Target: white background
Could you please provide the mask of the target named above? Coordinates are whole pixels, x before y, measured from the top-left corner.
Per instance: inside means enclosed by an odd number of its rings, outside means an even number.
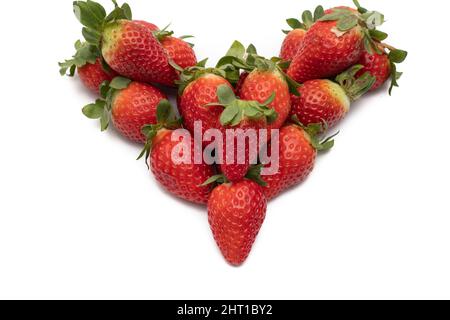
[[[446,298],[450,298],[450,269],[449,140],[447,127],[450,115],[448,73],[448,26],[444,19],[433,19],[430,14],[450,11],[450,3],[446,1],[418,1],[364,0],[362,5],[385,13],[387,20],[384,30],[391,34],[390,42],[410,52],[407,62],[399,68],[406,73],[391,98],[383,91],[366,97],[353,105],[352,114],[342,123],[334,151],[320,157],[315,171],[305,184],[270,203],[266,221],[246,265],[235,269],[225,263],[210,233],[205,209],[177,200],[160,189],[148,172],[144,163],[134,161],[141,147],[125,141],[112,131],[100,133],[96,122],[86,120],[79,109],[95,98],[84,90],[78,81],[59,77],[57,62],[71,55],[73,42],[80,37],[80,26],[72,14],[71,0],[61,1],[10,1],[2,4],[0,67],[0,140],[0,298],[38,298],[213,299],[220,298],[251,299]],[[240,1],[180,1],[162,2],[129,0],[136,18],[145,19],[162,26],[170,22],[178,35],[194,33],[198,58],[210,57],[214,64],[235,39],[254,43],[265,56],[278,54],[286,18],[299,16],[304,9],[313,9],[320,1]],[[352,4],[349,0],[321,1],[327,7]]]

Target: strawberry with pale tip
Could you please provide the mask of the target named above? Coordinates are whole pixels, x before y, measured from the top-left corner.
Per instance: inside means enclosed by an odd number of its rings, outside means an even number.
[[[129,5],[125,4],[119,7],[114,0],[115,9],[108,15],[101,5],[93,1],[74,1],[74,13],[83,26],[83,34],[87,42],[100,50],[105,61],[117,73],[128,78],[145,83],[155,83],[172,86],[178,78],[178,73],[170,63],[186,64],[195,64],[196,60],[191,47],[187,44],[179,45],[184,40],[171,41],[172,33],[165,30],[158,30],[156,26],[150,23],[132,20],[132,14]],[[165,49],[161,42],[168,42]]]
[[[302,124],[306,125],[321,123],[328,128],[332,127],[345,118],[349,111],[352,102],[358,99],[370,90],[376,81],[376,78],[367,72],[366,72],[359,77],[355,76],[363,69],[363,65],[356,65],[340,75],[336,78],[336,82],[327,79],[317,80],[311,80],[304,83],[299,89],[299,96],[292,96],[292,107],[291,116],[296,115]]]

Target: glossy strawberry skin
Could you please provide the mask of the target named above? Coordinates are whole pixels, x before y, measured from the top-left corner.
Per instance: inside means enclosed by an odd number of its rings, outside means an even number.
[[[146,143],[146,138],[141,132],[141,130],[144,125],[157,123],[156,114],[158,104],[162,99],[166,99],[166,96],[159,90],[149,85],[136,82],[132,82],[127,88],[117,92],[113,100],[112,107],[112,121],[117,130],[125,137],[132,141],[140,143]]]
[[[248,180],[244,180],[234,184],[224,184],[214,189],[208,203],[208,214],[210,226],[216,241],[224,257],[231,265],[236,266],[242,265],[248,257],[251,251],[252,247],[265,219],[267,207],[267,201],[262,189],[258,184]]]
[[[80,79],[84,85],[86,87],[93,92],[99,93],[99,88],[101,84],[105,81],[111,81],[117,74],[113,71],[109,72],[105,71],[99,58],[94,65],[89,63],[81,67],[77,68],[78,74]]]
[[[278,114],[277,119],[272,123],[268,124],[268,129],[277,129],[281,128],[289,116],[291,109],[291,104],[289,88],[287,83],[280,72],[276,70],[274,71],[263,71],[255,70],[248,75],[243,84],[239,94],[242,100],[255,101],[263,103],[270,98],[273,93],[275,93],[275,100],[270,105]]]
[[[317,154],[316,149],[312,146],[308,135],[303,129],[296,125],[287,125],[280,130],[279,157],[279,171],[274,175],[262,176],[263,180],[268,184],[263,188],[267,199],[271,200],[279,195],[284,191],[292,187],[305,181],[313,170]]]
[[[359,63],[365,67],[358,73],[358,77],[362,75],[366,72],[368,72],[376,78],[376,82],[372,87],[370,91],[374,91],[381,87],[389,78],[391,73],[391,67],[389,57],[384,53],[379,54],[377,53],[371,54],[367,52],[364,52]]]
[[[181,39],[173,37],[165,37],[161,42],[161,44],[166,51],[170,59],[172,59],[176,64],[184,69],[197,65],[197,59],[194,51],[190,45],[186,42]],[[179,75],[175,75],[176,80]]]
[[[199,186],[215,174],[213,167],[204,163],[198,164],[194,164],[194,144],[192,139],[182,143],[187,143],[191,153],[191,164],[179,164],[175,163],[172,157],[172,153],[182,139],[179,141],[172,141],[172,135],[173,131],[166,130],[162,130],[154,140],[150,157],[150,164],[151,170],[158,182],[170,193],[180,198],[193,203],[200,204],[207,204],[211,191],[211,186],[201,187]],[[180,156],[184,156],[181,152]]]
[[[218,103],[217,91],[219,86],[226,84],[232,88],[231,84],[225,79],[219,76],[212,74],[205,74],[189,84],[179,98],[179,108],[186,128],[192,133],[194,132],[194,125],[196,121],[201,121],[202,125],[202,133],[209,129],[220,129],[219,119],[223,111],[223,107],[217,106],[206,106],[209,104],[214,103]]]
[[[333,31],[337,23],[336,21],[328,21],[320,22],[315,23],[307,33],[296,56],[294,58],[288,70],[288,75],[298,82],[303,83],[309,80],[330,78],[335,76],[349,68],[353,65],[357,64],[363,52],[363,33],[361,27],[357,26],[347,32],[341,36],[336,35]]]
[[[240,93],[244,84],[246,80],[249,75],[249,73],[247,72],[242,72],[240,75],[239,79],[235,87],[235,91],[237,96],[240,97]]]
[[[267,128],[267,123],[265,119],[259,121],[246,119],[242,121],[238,127],[222,127],[221,130],[224,138],[223,147],[223,162],[220,166],[220,170],[230,182],[238,182],[244,179],[250,168],[251,164],[256,164],[259,153],[259,149],[257,154],[250,154],[250,141],[246,140],[244,150],[240,150],[238,147],[238,136],[246,136],[248,132],[253,130],[258,132],[258,130]],[[234,148],[228,148],[226,135],[228,130],[233,131],[235,137],[234,142]],[[245,163],[239,163],[239,155],[243,154],[245,155]],[[235,159],[229,162],[228,159]]]
[[[299,97],[292,95],[292,107],[291,116],[297,116],[301,123],[306,126],[311,124],[324,123],[329,127],[333,127],[346,116],[350,107],[350,100],[341,86],[329,80],[312,80],[304,83],[299,89],[300,96]]]
[[[154,31],[158,31],[159,29],[159,27],[152,23],[146,21],[138,20],[134,20],[134,22],[139,24],[147,28],[151,31],[153,32]]]
[[[284,41],[283,42],[280,54],[280,58],[287,61],[291,61],[295,56],[299,50],[306,34],[306,30],[300,29],[294,29],[288,33]]]
[[[120,20],[106,26],[103,34],[102,53],[105,60],[111,68],[121,75],[136,81],[147,83],[157,83],[170,86],[173,85],[175,71],[169,64],[169,58],[165,50],[148,27],[142,25],[142,22]]]

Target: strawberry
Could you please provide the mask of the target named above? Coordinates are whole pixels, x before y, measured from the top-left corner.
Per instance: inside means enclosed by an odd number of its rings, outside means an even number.
[[[111,81],[117,74],[107,66],[103,60],[99,51],[97,48],[86,43],[82,43],[81,41],[77,41],[75,44],[76,53],[72,59],[59,63],[61,75],[67,75],[73,77],[77,70],[80,79],[86,88],[96,93],[99,93],[99,86],[105,81]]]
[[[100,119],[102,132],[107,129],[111,119],[116,129],[125,137],[132,141],[142,143],[146,143],[146,138],[141,131],[142,127],[147,124],[156,124],[157,105],[167,97],[159,90],[150,85],[132,81],[121,77],[116,77],[109,83],[104,83],[101,88],[103,98],[83,108],[84,115],[91,119]]]
[[[240,99],[245,100],[256,101],[260,103],[263,103],[273,95],[275,97],[269,107],[273,109],[278,114],[278,118],[268,126],[271,129],[279,129],[284,123],[288,117],[291,110],[291,104],[289,87],[284,77],[280,71],[276,69],[270,69],[270,66],[267,70],[261,69],[256,69],[250,73],[244,82],[240,91]]]
[[[266,129],[268,125],[277,120],[277,113],[268,106],[275,100],[275,93],[266,101],[262,103],[237,99],[232,89],[228,85],[223,85],[218,88],[217,94],[220,106],[224,108],[220,118],[220,123],[223,136],[222,148],[218,147],[216,151],[222,154],[222,160],[220,164],[221,171],[229,181],[236,182],[242,180],[247,174],[251,164],[256,163],[258,154],[259,129]],[[251,142],[249,137],[252,133],[256,133],[254,139],[257,141]],[[256,147],[251,152],[249,147]],[[211,106],[218,105],[216,103],[207,106]],[[240,145],[239,140],[242,140]],[[232,145],[229,144],[233,141]]]
[[[307,125],[318,123],[322,123],[327,127],[333,127],[346,116],[350,109],[351,102],[356,100],[371,89],[376,79],[368,73],[364,73],[361,77],[355,79],[355,75],[364,67],[360,65],[356,65],[337,77],[338,83],[328,80],[311,80],[304,83],[299,89],[300,97],[292,96],[292,110],[291,115],[296,115],[302,124]]]
[[[302,83],[309,80],[322,79],[333,77],[347,69],[358,62],[363,52],[364,48],[372,52],[375,46],[373,34],[377,31],[376,27],[380,25],[384,22],[384,18],[382,14],[374,11],[368,11],[362,8],[358,11],[345,8],[335,8],[330,10],[311,27],[306,34],[298,52],[292,61],[288,70],[288,75],[296,81]]]
[[[145,126],[141,131],[146,135],[148,140],[144,149],[139,158],[145,157],[156,179],[167,191],[176,196],[187,201],[198,204],[207,204],[211,190],[211,186],[200,186],[207,180],[214,176],[214,167],[206,164],[203,161],[199,164],[195,163],[195,154],[194,142],[190,134],[184,135],[180,138],[175,139],[175,133],[174,129],[179,126],[180,120],[170,120],[171,105],[167,100],[162,100],[158,107],[158,124]],[[176,152],[180,159],[180,162],[172,155]]]
[[[308,10],[303,12],[302,17],[303,21],[293,18],[287,20],[288,25],[294,30],[288,31],[284,30],[283,32],[287,35],[283,42],[280,54],[280,58],[287,61],[291,61],[297,53],[305,36],[307,31],[318,19],[322,18],[324,14],[324,10],[322,6],[318,6],[315,11],[314,15]]]
[[[180,40],[171,42],[167,44],[168,51],[160,42],[166,37],[170,37],[173,33],[162,30],[156,30],[156,25],[140,21],[131,21],[132,15],[129,6],[125,3],[121,8],[116,4],[113,12],[107,16],[102,6],[92,1],[74,1],[74,8],[75,13],[80,22],[84,25],[83,34],[90,44],[99,48],[105,60],[111,68],[121,75],[139,82],[150,83],[155,83],[172,86],[179,76],[172,64],[172,60],[179,60],[178,63],[191,63],[193,54],[192,49]],[[169,56],[169,51],[175,56]],[[185,55],[189,50],[189,56]]]
[[[203,134],[207,130],[220,127],[219,122],[219,118],[224,109],[219,106],[207,106],[219,102],[217,94],[218,88],[222,85],[226,85],[231,89],[232,85],[223,77],[214,73],[205,72],[207,73],[200,72],[192,77],[184,90],[180,87],[179,105],[178,103],[179,110],[183,118],[185,127],[192,133],[194,132],[194,126],[196,121],[201,122]]]
[[[402,50],[396,49],[385,44],[380,43],[378,47],[379,51],[370,53],[366,51],[363,54],[359,62],[359,63],[365,67],[357,74],[359,75],[368,72],[376,78],[376,81],[371,90],[372,91],[379,89],[388,79],[391,79],[391,85],[388,92],[391,94],[393,87],[398,85],[397,80],[401,77],[401,73],[397,72],[397,63],[401,63],[407,58],[407,52]],[[388,48],[389,53],[385,52]]]
[[[140,20],[134,20],[134,22],[139,24],[145,27],[151,31],[153,32],[161,30],[159,28],[159,27],[152,23],[146,21]]]
[[[297,90],[298,85],[283,72],[280,58],[275,58],[269,60],[258,55],[255,47],[251,45],[246,49],[240,42],[235,41],[229,51],[228,55],[232,59],[231,63],[237,68],[243,69],[245,71],[240,79],[238,96],[243,100],[252,101],[263,103],[273,95],[275,96],[269,107],[275,110],[278,115],[277,119],[268,126],[269,129],[279,129],[284,123],[289,115],[291,109],[291,105],[289,93],[298,94]]]
[[[264,187],[264,193],[269,200],[274,198],[286,190],[306,180],[313,170],[318,151],[326,151],[330,149],[334,146],[334,142],[331,137],[322,141],[318,140],[318,135],[323,127],[319,124],[312,125],[305,127],[299,123],[295,117],[293,117],[295,124],[289,124],[285,126],[280,130],[279,143],[279,154],[278,158],[279,164],[279,169],[275,174],[262,177],[266,184]]]
[[[209,223],[215,239],[225,259],[233,266],[239,266],[243,264],[250,254],[252,247],[265,219],[267,207],[267,202],[262,189],[257,183],[249,180],[245,180],[235,183],[226,183],[219,186],[214,189],[208,201],[208,213]]]

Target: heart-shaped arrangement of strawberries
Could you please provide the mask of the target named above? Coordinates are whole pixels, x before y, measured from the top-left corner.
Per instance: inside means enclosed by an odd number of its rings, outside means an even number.
[[[328,131],[345,117],[353,101],[391,81],[389,93],[397,86],[401,74],[397,70],[397,64],[405,60],[407,53],[383,42],[389,36],[377,28],[384,23],[384,16],[378,12],[365,9],[355,0],[356,8],[340,7],[324,10],[321,5],[313,12],[305,11],[301,19],[287,19],[292,31],[287,31],[279,57],[267,59],[259,55],[254,45],[246,47],[236,40],[215,67],[207,67],[207,60],[198,62],[192,45],[166,28],[161,29],[149,22],[132,20],[132,12],[128,4],[119,5],[113,0],[114,8],[110,14],[98,3],[89,0],[73,2],[74,13],[83,26],[82,31],[85,42],[76,41],[76,54],[70,59],[60,64],[62,75],[74,76],[76,72],[85,86],[99,95],[98,100],[84,107],[83,112],[89,119],[99,119],[102,132],[112,124],[117,131],[130,140],[145,145],[139,158],[144,158],[159,183],[170,193],[187,201],[207,206],[210,225],[215,239],[226,260],[234,266],[241,265],[247,259],[265,218],[268,200],[275,198],[287,189],[303,182],[313,170],[317,154],[331,149],[334,145],[333,136],[327,137]],[[163,91],[165,86],[178,88],[177,110],[172,106]]]

